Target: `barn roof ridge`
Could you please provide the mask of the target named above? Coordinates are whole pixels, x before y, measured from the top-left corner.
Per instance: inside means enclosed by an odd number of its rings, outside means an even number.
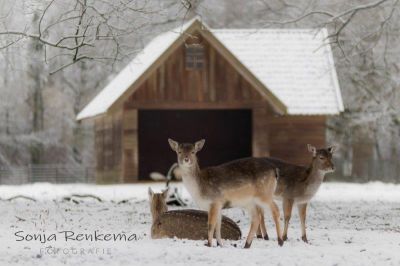
[[[325,115],[338,114],[344,110],[339,84],[330,45],[325,43],[328,34],[326,28],[319,31],[312,29],[212,29],[196,17],[179,27],[161,34],[152,39],[138,55],[124,68],[116,76],[77,116],[77,120],[89,118],[104,114],[116,108],[128,94],[133,93],[129,90],[136,83],[142,82],[158,60],[167,56],[166,52],[178,46],[183,39],[183,34],[195,30],[200,26],[211,34],[205,34],[211,39],[215,38],[216,42],[222,44],[222,49],[226,49],[228,53],[233,55],[233,60],[244,67],[248,74],[253,77],[256,83],[263,87],[267,96],[272,99],[271,103],[282,113],[293,115]],[[269,34],[276,34],[271,38],[265,38]],[[244,39],[243,34],[247,34]]]

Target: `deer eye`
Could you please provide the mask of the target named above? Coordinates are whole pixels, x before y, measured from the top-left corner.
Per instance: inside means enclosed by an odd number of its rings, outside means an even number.
[[[178,150],[178,154],[181,154],[183,152],[179,151]]]
[[[325,158],[321,156],[319,158],[320,160],[324,160]]]
[[[194,150],[193,152],[192,150],[191,154],[195,154]]]

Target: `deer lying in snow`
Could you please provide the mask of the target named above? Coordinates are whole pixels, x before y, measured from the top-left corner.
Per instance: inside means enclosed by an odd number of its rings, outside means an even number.
[[[151,236],[153,239],[166,238],[171,238],[175,237],[183,239],[200,240],[207,239],[207,212],[196,210],[182,210],[168,211],[166,201],[168,190],[165,190],[161,193],[154,193],[149,187],[149,196],[152,218]],[[238,240],[241,238],[241,233],[240,229],[235,222],[224,216],[222,218],[222,226],[221,233],[223,239]]]
[[[317,192],[324,179],[325,174],[334,171],[334,166],[332,160],[332,155],[335,150],[334,146],[323,149],[318,149],[308,144],[308,149],[313,155],[311,163],[308,167],[296,165],[273,158],[263,158],[268,163],[273,163],[279,170],[279,178],[277,187],[275,193],[275,198],[282,200],[284,215],[284,225],[283,240],[287,240],[287,233],[293,205],[297,204],[301,224],[302,236],[302,240],[307,243],[308,242],[306,234],[306,210],[309,202]],[[258,235],[264,235],[264,238],[268,239],[264,223],[264,219],[262,216],[261,220],[261,224]]]
[[[196,155],[203,147],[205,140],[200,140],[194,144],[184,143],[180,144],[172,139],[168,139],[170,146],[177,154],[177,159],[182,175],[183,182],[195,202],[200,208],[208,212],[208,246],[212,246],[212,240],[215,231],[218,246],[222,245],[221,234],[221,209],[225,207],[243,207],[250,211],[252,218],[250,230],[246,240],[245,248],[249,248],[259,225],[260,216],[258,206],[262,207],[267,206],[271,209],[276,227],[279,245],[283,244],[280,227],[279,209],[273,200],[273,196],[277,183],[277,172],[273,165],[265,162],[265,160],[258,158],[246,158],[233,161],[217,166],[200,169]]]

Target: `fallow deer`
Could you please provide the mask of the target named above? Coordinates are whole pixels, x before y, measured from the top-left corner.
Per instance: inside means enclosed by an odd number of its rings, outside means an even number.
[[[208,240],[207,245],[212,246],[213,234],[215,233],[218,245],[222,245],[221,234],[221,209],[225,207],[242,207],[248,210],[252,215],[250,229],[246,241],[245,248],[249,248],[259,225],[260,217],[258,207],[268,206],[271,210],[276,227],[277,236],[279,245],[283,245],[283,241],[281,235],[279,216],[279,209],[273,200],[273,196],[277,183],[277,171],[272,164],[265,163],[265,160],[258,158],[246,158],[233,161],[217,166],[200,169],[196,153],[204,147],[205,139],[196,142],[195,144],[185,143],[180,144],[172,139],[168,139],[171,148],[176,152],[178,164],[182,174],[182,178],[183,182],[193,199],[200,209],[208,211]]]
[[[181,239],[202,240],[207,239],[207,212],[198,210],[191,210],[189,209],[168,211],[166,201],[168,190],[166,190],[161,193],[154,193],[149,187],[149,198],[152,217],[151,236],[153,239],[166,238],[171,238],[176,237]],[[235,222],[224,216],[222,218],[222,226],[221,233],[223,239],[238,240],[241,238],[241,233],[240,229]]]
[[[274,158],[263,158],[268,165],[272,163],[279,169],[279,178],[277,187],[275,193],[274,198],[282,200],[284,215],[284,225],[283,240],[286,242],[289,223],[291,216],[293,204],[297,204],[301,224],[302,236],[302,240],[307,243],[308,242],[306,234],[306,210],[309,202],[317,192],[324,179],[326,173],[333,172],[334,170],[334,165],[332,161],[332,155],[335,150],[334,146],[323,149],[317,149],[309,144],[308,145],[308,151],[312,153],[312,159],[309,166],[301,166],[293,164]],[[259,232],[266,235],[265,224],[263,229],[260,225]],[[261,224],[265,223],[263,217],[261,223]]]

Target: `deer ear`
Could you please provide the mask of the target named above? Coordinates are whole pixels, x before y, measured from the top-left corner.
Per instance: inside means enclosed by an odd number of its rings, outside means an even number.
[[[154,193],[151,188],[150,186],[148,189],[149,200],[150,199],[151,200],[154,195]]]
[[[196,142],[195,145],[195,150],[196,152],[200,151],[203,147],[205,142],[205,139],[201,139],[201,140]]]
[[[168,141],[170,146],[172,150],[177,151],[178,151],[178,146],[179,146],[178,142],[175,141],[169,138]]]
[[[327,148],[328,152],[330,152],[332,154],[337,150],[337,146],[333,145]]]
[[[168,194],[169,192],[169,188],[166,188],[162,193],[163,198],[166,199],[167,199]]]
[[[308,151],[312,153],[313,155],[314,158],[316,155],[316,148],[313,146],[309,144],[307,144]]]

